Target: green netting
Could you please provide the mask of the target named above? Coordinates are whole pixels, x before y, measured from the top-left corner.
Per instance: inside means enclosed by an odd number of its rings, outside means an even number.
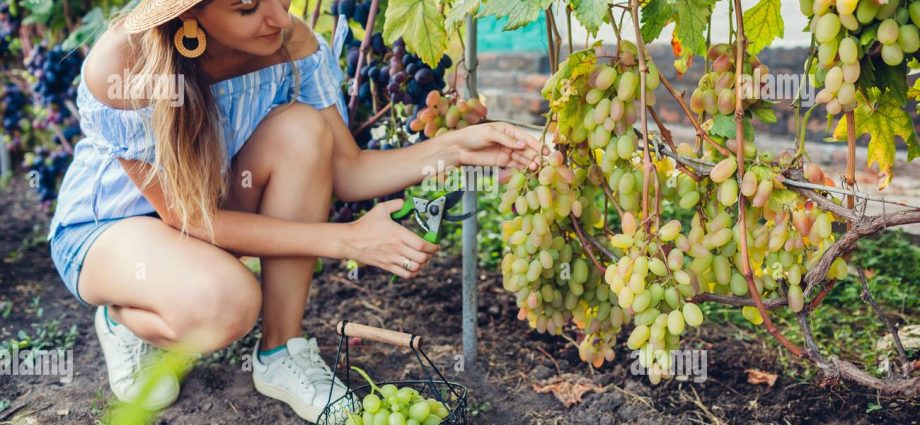
[[[494,17],[483,17],[478,20],[478,48],[480,52],[543,52],[547,52],[546,35],[546,25],[545,16],[541,15],[537,20],[517,30],[505,32],[501,30],[506,23],[506,19],[499,20]]]

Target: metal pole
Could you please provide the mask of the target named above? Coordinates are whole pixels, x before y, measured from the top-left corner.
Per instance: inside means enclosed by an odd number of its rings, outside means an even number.
[[[463,285],[462,335],[464,364],[465,370],[472,371],[475,367],[478,347],[477,326],[477,313],[478,309],[477,290],[477,283],[478,249],[477,245],[478,223],[475,214],[471,219],[465,220],[462,225]],[[478,97],[478,90],[476,82],[476,70],[478,65],[477,54],[477,23],[474,17],[468,15],[467,20],[465,60],[467,72],[466,80],[469,98]],[[470,173],[464,180],[467,185],[463,200],[463,212],[468,213],[477,209],[478,199],[476,188],[475,173]]]
[[[11,159],[7,147],[5,139],[2,137],[0,137],[0,187],[4,184],[8,178],[12,176],[12,168]]]

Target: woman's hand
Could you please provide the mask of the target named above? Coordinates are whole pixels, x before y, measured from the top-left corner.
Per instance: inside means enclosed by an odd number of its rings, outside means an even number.
[[[442,137],[449,137],[449,141],[460,150],[459,165],[499,166],[498,167],[536,170],[539,165],[541,155],[549,155],[549,148],[541,143],[525,130],[509,124],[500,122],[493,122],[484,124],[475,125],[451,132]]]
[[[440,248],[439,246],[428,242],[393,220],[389,214],[399,211],[405,201],[401,199],[380,203],[359,219],[349,224],[349,231],[345,234],[344,247],[345,257],[369,265],[375,266],[405,278],[414,278]],[[402,266],[407,258],[412,262],[408,271]]]

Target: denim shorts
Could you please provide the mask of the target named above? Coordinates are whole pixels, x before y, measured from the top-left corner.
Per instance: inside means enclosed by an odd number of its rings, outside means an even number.
[[[60,227],[55,237],[50,241],[50,248],[52,260],[65,286],[78,300],[81,304],[88,305],[80,296],[78,288],[80,272],[87,254],[94,241],[108,228],[124,218],[117,218]],[[156,212],[144,215],[159,218]]]

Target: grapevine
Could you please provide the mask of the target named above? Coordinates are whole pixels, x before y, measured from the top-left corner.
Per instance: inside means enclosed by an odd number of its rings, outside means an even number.
[[[515,294],[520,318],[538,331],[558,335],[575,328],[580,358],[598,368],[613,360],[618,342],[638,352],[653,384],[671,377],[669,351],[678,348],[686,328],[700,326],[704,319],[699,302],[718,302],[738,306],[743,317],[755,325],[762,325],[795,356],[805,356],[845,377],[878,388],[915,394],[916,389],[885,384],[847,363],[822,357],[814,343],[806,318],[836,281],[850,274],[846,259],[857,238],[899,223],[920,219],[920,209],[864,219],[833,199],[834,181],[817,165],[789,152],[774,153],[760,150],[755,142],[751,120],[769,121],[773,104],[758,96],[770,73],[751,50],[739,2],[733,2],[735,26],[731,43],[711,45],[704,51],[710,65],[687,103],[661,75],[645,49],[638,23],[638,2],[622,8],[636,23],[635,43],[617,33],[618,45],[613,55],[598,44],[572,54],[561,63],[542,91],[550,105],[547,126],[556,148],[537,172],[518,171],[508,182],[498,211],[511,217],[502,224],[502,235],[507,247],[502,263],[504,288]],[[907,7],[887,7],[870,17],[883,23],[897,13],[877,42],[853,53],[850,37],[862,37],[848,26],[845,34],[831,24],[811,24],[820,44],[816,57],[825,86],[818,98],[832,114],[855,111],[861,99],[859,58],[877,53],[888,67],[903,64],[884,49],[913,54],[913,25],[905,22],[917,3]],[[681,103],[706,145],[675,144],[653,108],[660,84]],[[769,318],[769,309],[786,308],[798,316],[806,346],[800,347],[788,340]],[[661,217],[662,203],[694,214],[689,226]],[[852,226],[846,234],[834,234],[833,223],[845,221]],[[647,131],[646,112],[659,124],[660,135]],[[831,13],[829,0],[814,6],[815,16]],[[907,378],[898,385],[916,385],[916,378]],[[619,217],[619,227],[608,224],[611,215]],[[833,5],[847,13],[847,1]],[[854,200],[856,191],[844,190]],[[869,229],[854,222],[873,224]]]

